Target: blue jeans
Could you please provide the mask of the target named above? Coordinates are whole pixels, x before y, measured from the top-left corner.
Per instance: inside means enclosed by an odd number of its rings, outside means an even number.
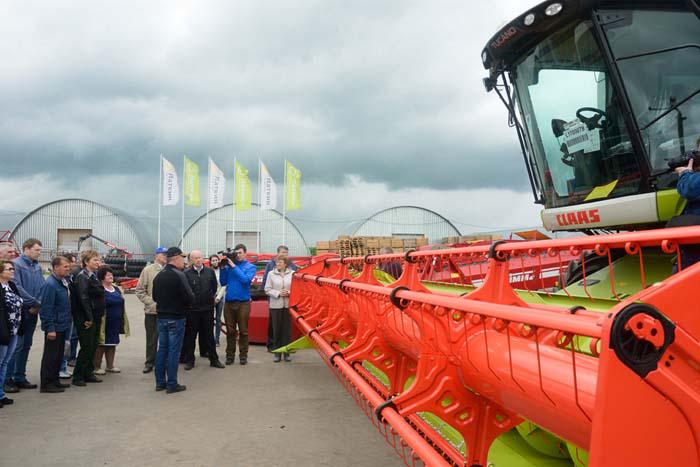
[[[11,357],[6,369],[7,379],[12,379],[16,382],[23,382],[27,381],[26,376],[26,369],[28,357],[33,341],[33,337],[36,327],[38,319],[38,315],[33,315],[27,312],[23,312],[22,317],[24,321],[24,336],[18,336],[17,343],[13,356]]]
[[[70,355],[69,360],[75,361],[77,358],[79,337],[74,323],[71,330],[70,345]]]
[[[72,347],[72,328],[75,326],[71,326],[65,333],[65,349],[69,351],[66,352],[64,349],[64,356],[60,368],[60,372],[66,372],[67,368],[67,363],[70,356],[70,351]]]
[[[215,339],[216,344],[219,344],[220,340],[221,328],[221,319],[225,301],[222,299],[215,307],[215,327],[214,331]]]
[[[173,388],[177,386],[177,374],[180,354],[181,352],[185,330],[185,318],[180,319],[158,318],[158,348],[156,356],[155,371],[156,386],[161,387],[166,386],[166,372],[167,374],[167,387]]]
[[[10,336],[10,340],[8,345],[0,346],[0,399],[5,398],[4,388],[3,390],[4,385],[7,367],[10,360],[13,355],[17,342],[18,336]]]

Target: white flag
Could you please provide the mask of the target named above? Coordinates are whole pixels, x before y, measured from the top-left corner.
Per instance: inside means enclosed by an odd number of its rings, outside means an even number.
[[[179,201],[179,188],[177,172],[173,164],[166,159],[162,157],[163,180],[162,193],[162,198],[163,206],[170,206],[177,205]]]
[[[209,209],[213,209],[221,207],[224,205],[224,197],[225,179],[224,174],[213,161],[209,158],[209,178],[208,183],[209,187],[208,194]]]
[[[276,208],[277,200],[277,190],[276,185],[265,165],[260,161],[261,178],[260,201],[260,208],[263,210],[271,210]]]

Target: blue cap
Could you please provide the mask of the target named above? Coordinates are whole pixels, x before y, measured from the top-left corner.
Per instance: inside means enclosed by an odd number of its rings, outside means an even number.
[[[167,253],[167,249],[164,247],[159,247],[157,248],[156,248],[155,252],[156,256],[158,254],[162,254]]]

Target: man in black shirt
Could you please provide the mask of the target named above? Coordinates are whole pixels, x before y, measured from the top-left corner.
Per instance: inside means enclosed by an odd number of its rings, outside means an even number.
[[[199,333],[200,354],[208,356],[211,366],[217,368],[225,368],[219,360],[214,341],[213,331],[215,299],[218,283],[214,270],[205,266],[202,252],[198,250],[192,250],[189,255],[191,267],[185,271],[185,275],[194,294],[194,301],[187,312],[186,327],[183,349],[185,366],[185,370],[191,370],[195,364],[195,339]]]
[[[97,348],[101,323],[105,313],[105,294],[103,286],[97,278],[96,272],[102,262],[99,253],[93,250],[87,250],[81,253],[81,263],[83,268],[74,280],[72,287],[71,302],[72,317],[79,337],[80,349],[72,377],[72,384],[76,386],[84,386],[88,383],[98,383],[103,381],[94,375],[94,355]]]
[[[158,322],[158,346],[155,369],[156,391],[167,390],[168,394],[185,391],[186,387],[177,383],[177,374],[179,359],[184,337],[186,312],[194,300],[194,295],[182,270],[184,266],[184,255],[179,247],[170,247],[166,253],[168,263],[159,274],[155,277],[153,285],[153,298],[156,303]]]

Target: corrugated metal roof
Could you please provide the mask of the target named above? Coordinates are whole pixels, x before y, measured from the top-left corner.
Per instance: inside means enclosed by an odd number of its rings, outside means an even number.
[[[260,212],[261,253],[273,253],[282,242],[282,214],[275,210],[259,210],[258,203],[253,203],[250,211],[236,212],[235,229],[237,233],[247,233],[254,235],[258,230],[258,212]],[[227,235],[232,231],[234,211],[232,203],[219,208],[211,210],[209,216],[209,232],[208,253],[213,253],[225,249],[227,245]],[[194,221],[185,232],[181,248],[186,251],[199,248],[207,254],[206,213]],[[308,255],[308,246],[302,234],[293,222],[286,218],[286,236],[284,243],[289,247],[291,255]],[[247,244],[248,251],[256,250],[256,244]]]
[[[11,237],[20,245],[25,239],[33,237],[42,240],[45,252],[42,259],[47,260],[57,251],[58,229],[82,229],[91,230],[92,234],[112,243],[125,248],[138,255],[152,255],[156,245],[156,225],[151,226],[147,222],[121,210],[86,199],[60,199],[40,206],[29,213],[12,229]],[[163,229],[171,239],[175,237],[173,229],[164,223]],[[106,246],[94,242],[93,247],[102,252],[106,252]]]
[[[400,236],[404,237],[417,236],[424,236],[433,241],[438,241],[444,237],[461,235],[459,231],[449,220],[437,213],[428,209],[416,206],[396,206],[378,212],[363,220],[350,223],[340,231],[338,235],[365,236]]]

